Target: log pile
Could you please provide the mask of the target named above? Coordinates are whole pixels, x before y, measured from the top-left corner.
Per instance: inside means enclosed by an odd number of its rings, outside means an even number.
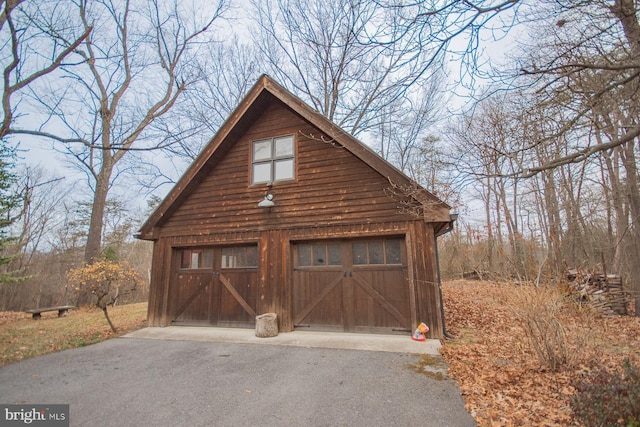
[[[628,315],[627,306],[630,300],[629,295],[625,290],[623,282],[621,277],[613,274],[593,273],[587,273],[574,270],[570,270],[567,275],[572,292],[582,300],[588,302],[596,311],[602,315]]]

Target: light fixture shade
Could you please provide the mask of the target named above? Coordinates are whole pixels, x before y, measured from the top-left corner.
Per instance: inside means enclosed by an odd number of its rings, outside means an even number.
[[[275,203],[273,201],[273,195],[271,194],[266,194],[263,200],[258,203],[258,206],[261,207],[271,207],[275,206]]]

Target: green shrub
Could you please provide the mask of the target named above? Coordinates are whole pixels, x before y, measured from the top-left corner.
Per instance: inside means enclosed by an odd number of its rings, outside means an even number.
[[[640,426],[640,370],[626,359],[621,370],[610,372],[601,367],[587,377],[573,384],[577,391],[571,402],[572,414],[574,419],[584,426],[619,426],[636,427]]]

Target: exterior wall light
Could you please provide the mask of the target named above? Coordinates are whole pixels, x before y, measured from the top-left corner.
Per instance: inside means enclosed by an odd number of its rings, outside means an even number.
[[[269,193],[265,194],[264,199],[258,203],[258,207],[265,207],[269,208],[275,206],[275,204],[273,201],[273,195]]]

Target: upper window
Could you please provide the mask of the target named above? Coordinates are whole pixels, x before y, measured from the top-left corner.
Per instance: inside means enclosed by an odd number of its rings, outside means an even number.
[[[294,179],[295,161],[294,136],[292,135],[261,140],[253,142],[252,163],[252,184],[275,182]]]

